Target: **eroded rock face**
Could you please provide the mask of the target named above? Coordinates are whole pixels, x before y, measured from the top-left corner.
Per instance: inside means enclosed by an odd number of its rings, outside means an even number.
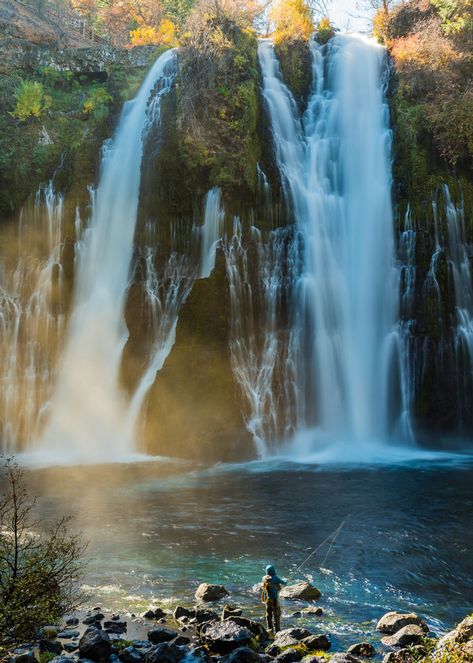
[[[107,633],[100,629],[94,626],[90,626],[83,634],[79,642],[79,650],[81,658],[87,658],[97,662],[105,661],[109,658],[111,651],[111,642]]]
[[[455,629],[440,639],[437,645],[433,656],[434,660],[443,658],[446,652],[450,649],[456,649],[460,651],[467,660],[473,660],[473,615],[470,615],[463,620]]]
[[[195,597],[199,600],[208,602],[217,601],[222,598],[228,595],[228,592],[224,586],[215,584],[203,583],[198,587],[195,593]]]
[[[285,599],[294,600],[302,600],[307,601],[320,599],[321,592],[314,586],[307,582],[303,581],[283,588],[280,593],[280,596]]]
[[[374,656],[376,652],[374,646],[370,643],[364,642],[362,643],[358,643],[353,645],[348,648],[347,653],[352,655],[361,657],[366,658],[370,658]]]
[[[378,622],[376,628],[380,631],[391,635],[395,633],[405,626],[413,624],[422,628],[425,633],[428,633],[428,628],[424,621],[414,613],[400,613],[392,611],[385,614]]]

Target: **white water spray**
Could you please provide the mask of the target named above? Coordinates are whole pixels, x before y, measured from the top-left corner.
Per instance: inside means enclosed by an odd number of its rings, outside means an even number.
[[[304,437],[304,451],[313,450],[315,437],[334,442],[377,444],[386,440],[389,434],[390,406],[389,386],[398,348],[396,322],[398,299],[395,265],[391,197],[390,148],[391,140],[382,82],[384,51],[372,42],[357,36],[336,36],[326,48],[313,45],[313,89],[307,111],[302,121],[298,117],[296,105],[283,81],[271,42],[260,44],[260,60],[263,73],[264,90],[272,125],[277,159],[283,182],[304,236],[305,268],[299,286],[300,321],[306,334],[305,361],[311,374],[306,396],[314,393],[305,426],[316,426],[318,431]]]
[[[108,459],[130,453],[133,449],[133,441],[123,434],[123,416],[127,409],[126,400],[119,387],[119,371],[122,354],[128,335],[123,315],[126,294],[129,282],[133,243],[138,207],[142,158],[147,127],[152,126],[159,117],[161,97],[169,91],[172,79],[170,68],[174,60],[174,51],[168,51],[161,56],[153,66],[134,100],[126,104],[113,142],[105,152],[99,185],[93,203],[92,217],[78,259],[74,306],[69,325],[68,334],[55,394],[50,405],[49,421],[39,442],[39,450],[54,457],[67,455],[85,460]],[[157,86],[154,103],[149,104],[150,96]]]
[[[209,277],[215,267],[216,254],[218,243],[222,236],[225,213],[221,198],[221,191],[219,187],[213,187],[206,195],[204,202],[204,222],[200,229],[201,239],[201,265],[199,278],[205,278]]]

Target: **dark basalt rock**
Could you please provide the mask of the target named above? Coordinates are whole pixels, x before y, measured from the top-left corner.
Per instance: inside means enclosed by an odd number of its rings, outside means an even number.
[[[79,650],[81,658],[88,658],[94,661],[104,661],[108,659],[111,653],[111,642],[107,633],[94,626],[90,626],[82,636],[79,642]]]
[[[311,652],[322,650],[322,651],[326,651],[330,649],[331,645],[330,641],[327,636],[323,634],[317,635],[312,635],[303,639],[302,642],[307,648]]]
[[[195,623],[201,624],[212,621],[219,621],[219,616],[215,611],[208,609],[197,609],[193,618],[191,621],[191,623],[197,622]]]
[[[79,619],[76,617],[71,617],[67,619],[66,618],[65,624],[68,626],[75,626],[79,624]]]
[[[267,631],[261,623],[244,617],[238,616],[233,616],[228,618],[234,622],[249,629],[254,635],[260,638],[263,642],[268,640],[269,636]]]
[[[75,630],[64,630],[57,634],[57,638],[64,639],[71,639],[78,638],[80,634],[79,631]]]
[[[239,647],[229,654],[222,659],[222,663],[261,663],[261,658],[254,650],[249,647]]]
[[[195,617],[196,613],[195,609],[188,609],[184,607],[180,606],[178,606],[174,609],[173,614],[174,619],[179,619],[183,617],[190,619]]]
[[[281,663],[295,663],[299,662],[302,658],[302,653],[296,649],[289,648],[278,655],[275,660]]]
[[[102,613],[98,612],[87,616],[86,617],[82,622],[83,624],[88,625],[98,625],[98,628],[100,623],[104,618],[104,616]]]
[[[226,654],[237,648],[244,646],[248,646],[253,636],[250,629],[237,623],[229,619],[222,622],[208,624],[203,627],[201,631],[201,637],[211,652],[219,654]]]
[[[124,663],[141,663],[141,662],[145,654],[134,646],[129,646],[122,650],[119,655],[119,659]]]
[[[39,653],[51,653],[57,655],[62,653],[63,647],[62,643],[44,638],[42,638],[39,643]]]
[[[66,643],[64,644],[64,648],[68,653],[72,653],[78,650],[78,643],[76,642],[69,642],[71,643]]]
[[[168,642],[164,642],[151,648],[147,651],[143,660],[146,663],[178,663],[185,655],[179,647]]]
[[[389,647],[408,647],[412,645],[416,645],[421,643],[425,634],[422,628],[415,624],[410,624],[398,630],[394,635],[382,638],[383,644]]]
[[[162,627],[157,627],[152,629],[148,633],[148,639],[154,644],[158,644],[170,641],[175,639],[178,635],[177,631],[176,631]]]
[[[121,634],[127,631],[127,622],[121,621],[105,621],[103,625],[104,628],[108,633]]]
[[[374,646],[370,643],[364,642],[362,643],[358,643],[353,645],[348,648],[347,653],[364,658],[372,658],[376,652]]]
[[[8,663],[39,663],[35,657],[33,652],[29,650],[23,649],[15,649],[8,659]]]

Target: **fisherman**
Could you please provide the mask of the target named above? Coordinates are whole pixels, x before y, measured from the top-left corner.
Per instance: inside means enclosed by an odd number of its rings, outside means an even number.
[[[272,564],[266,567],[266,574],[262,580],[262,601],[266,606],[266,621],[268,630],[271,630],[275,633],[280,631],[280,625],[281,609],[279,603],[279,593],[283,585],[286,585],[286,582],[277,576],[275,568]]]

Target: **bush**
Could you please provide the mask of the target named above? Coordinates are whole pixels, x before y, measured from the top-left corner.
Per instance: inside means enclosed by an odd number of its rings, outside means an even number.
[[[49,531],[39,531],[42,524],[34,519],[33,512],[36,501],[29,496],[25,487],[23,473],[15,463],[8,459],[4,467],[3,477],[6,487],[0,499],[0,644],[9,646],[34,639],[37,629],[49,623],[55,623],[67,612],[76,608],[83,598],[78,586],[78,581],[84,566],[83,555],[85,548],[78,535],[71,534],[68,529],[69,519],[64,518],[54,524]]]
[[[328,17],[324,17],[317,23],[316,33],[316,37],[318,41],[322,44],[326,44],[335,34],[335,30]]]
[[[30,117],[39,118],[47,107],[47,100],[44,95],[42,84],[37,81],[33,81],[23,80],[15,92],[15,107],[11,115],[22,122]]]
[[[112,100],[112,98],[104,87],[95,87],[84,103],[83,108],[83,112],[91,117],[95,122],[99,123],[103,122],[107,119],[109,112],[109,105]]]

